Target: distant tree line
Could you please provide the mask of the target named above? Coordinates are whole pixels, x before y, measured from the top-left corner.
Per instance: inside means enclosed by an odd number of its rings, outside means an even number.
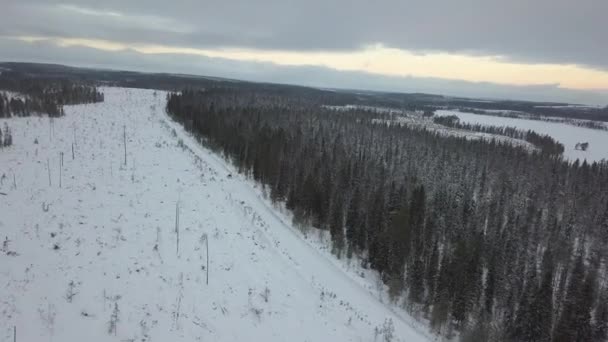
[[[102,102],[104,98],[103,94],[97,90],[95,86],[75,83],[71,81],[65,80],[33,78],[27,78],[21,75],[8,72],[3,72],[0,76],[0,117],[23,116],[27,116],[35,114],[46,114],[53,117],[63,116],[63,105],[67,105],[87,103]],[[17,96],[10,96],[2,92],[4,90],[19,94]]]
[[[167,112],[207,145],[231,160],[239,170],[264,185],[273,201],[282,202],[294,213],[294,222],[327,230],[331,235],[333,253],[339,256],[361,258],[364,266],[378,271],[395,302],[403,305],[416,316],[427,319],[434,331],[446,335],[458,332],[463,341],[605,341],[608,333],[608,288],[606,284],[608,233],[608,167],[605,163],[567,162],[561,158],[495,141],[473,140],[441,134],[424,128],[373,123],[389,117],[358,110],[335,112],[293,96],[264,91],[214,88],[206,91],[186,90],[168,95]]]
[[[433,122],[447,127],[465,130],[469,131],[485,133],[510,137],[516,139],[528,141],[533,145],[540,149],[543,153],[551,155],[561,155],[564,151],[564,146],[548,135],[539,134],[531,130],[526,131],[518,129],[514,127],[504,126],[493,126],[478,124],[462,123],[456,115],[448,115],[444,116],[437,116],[433,117]]]
[[[599,125],[595,125],[592,121],[608,122],[608,107],[600,108],[595,107],[573,106],[569,106],[563,103],[546,103],[522,101],[493,101],[477,102],[476,101],[449,101],[439,106],[431,104],[430,107],[434,109],[447,109],[480,114],[516,118],[521,116],[517,113],[529,114],[528,119],[537,120],[545,120],[548,118],[560,118],[574,120],[578,121],[570,121],[571,124],[586,125],[583,120],[591,120],[588,124],[590,128],[602,129]]]
[[[449,109],[457,110],[462,112],[492,116],[532,120],[563,123],[570,125],[591,129],[604,130],[608,130],[608,126],[604,124],[608,120],[608,108],[564,107],[550,108],[542,108],[532,107],[532,112],[492,111],[474,108],[462,108],[454,107]],[[566,111],[570,108],[574,108],[576,112],[581,112],[584,114],[576,115],[569,115],[572,110]]]

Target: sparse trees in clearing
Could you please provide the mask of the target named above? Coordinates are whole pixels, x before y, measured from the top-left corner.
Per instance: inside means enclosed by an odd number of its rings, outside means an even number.
[[[393,341],[395,337],[395,333],[394,324],[391,318],[387,318],[389,319],[385,319],[384,323],[380,326],[375,328],[374,331],[374,341],[382,342],[391,342]],[[381,340],[377,341],[380,336]]]

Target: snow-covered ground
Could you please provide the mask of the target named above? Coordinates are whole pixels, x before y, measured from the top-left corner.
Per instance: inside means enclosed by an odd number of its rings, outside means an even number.
[[[590,161],[599,161],[603,159],[608,159],[608,131],[579,127],[567,124],[567,123],[551,122],[485,115],[476,114],[456,111],[438,110],[435,115],[457,115],[463,123],[471,123],[494,126],[509,126],[524,130],[532,130],[541,134],[547,134],[563,144],[565,149],[564,156],[570,160],[583,159]],[[586,151],[576,150],[575,145],[580,142],[589,142],[589,149]]]
[[[12,341],[15,326],[18,341],[383,341],[392,333],[394,341],[419,342],[434,338],[400,309],[387,301],[373,273],[335,259],[310,233],[308,238],[288,224],[289,216],[272,207],[259,189],[219,158],[198,144],[164,114],[165,94],[147,90],[104,88],[105,103],[65,107],[66,116],[55,120],[36,117],[7,119],[13,132],[13,147],[0,150],[0,241],[0,341]],[[123,125],[126,129],[127,162],[124,166]],[[179,200],[179,245],[176,230],[176,204]]]

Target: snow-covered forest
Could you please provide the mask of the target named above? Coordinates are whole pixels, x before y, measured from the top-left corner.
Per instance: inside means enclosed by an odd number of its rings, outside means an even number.
[[[504,143],[445,136],[429,130],[401,125],[378,124],[373,120],[391,115],[354,109],[337,112],[320,107],[318,101],[266,89],[237,89],[227,87],[204,91],[188,90],[170,95],[166,109],[202,142],[233,161],[241,173],[250,175],[267,189],[274,202],[284,202],[294,213],[294,225],[313,226],[330,232],[333,253],[339,258],[361,257],[365,266],[378,271],[396,303],[403,305],[416,317],[428,321],[434,332],[447,336],[457,331],[466,341],[602,341],[606,339],[608,319],[608,288],[605,283],[608,236],[608,167],[605,163],[569,162],[552,153],[530,151]]]
[[[4,71],[0,80],[0,101],[0,118],[4,117],[19,116],[29,116],[34,114],[51,116],[56,117],[63,115],[63,105],[71,105],[75,104],[103,102],[103,94],[97,90],[95,86],[84,84],[75,83],[65,79],[45,79],[37,77],[34,78],[25,76],[20,73],[15,73],[8,71]]]

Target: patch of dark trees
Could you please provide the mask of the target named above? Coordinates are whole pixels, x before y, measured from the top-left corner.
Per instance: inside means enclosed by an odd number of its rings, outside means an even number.
[[[310,225],[330,232],[333,253],[341,257],[358,256],[364,266],[378,271],[393,300],[404,305],[415,316],[428,322],[433,330],[444,335],[458,333],[463,341],[605,341],[608,333],[608,287],[606,283],[608,247],[608,166],[603,163],[569,162],[544,153],[532,152],[497,141],[480,141],[442,135],[428,129],[375,123],[389,118],[359,110],[335,112],[297,98],[277,94],[271,99],[266,92],[241,94],[239,90],[215,88],[204,91],[187,90],[168,95],[167,112],[205,144],[232,161],[237,168],[263,185],[273,201],[285,204],[293,212],[295,225]]]
[[[587,151],[587,150],[589,147],[589,143],[587,142],[583,142],[581,143],[576,143],[575,146],[575,150]]]
[[[518,129],[514,127],[502,126],[492,126],[477,124],[465,123],[461,123],[458,117],[454,115],[448,115],[444,116],[437,116],[433,117],[434,123],[453,128],[476,132],[505,136],[516,139],[526,141],[537,147],[542,153],[550,155],[562,155],[564,151],[564,146],[548,135],[539,134],[531,130],[526,131]]]
[[[63,79],[48,79],[29,76],[9,71],[4,71],[0,76],[0,90],[4,90],[19,94],[16,96],[9,96],[0,92],[0,117],[25,116],[46,114],[52,117],[58,117],[63,115],[63,106],[68,105],[88,103],[102,102],[104,98],[103,94],[97,90],[96,86],[77,83]]]

